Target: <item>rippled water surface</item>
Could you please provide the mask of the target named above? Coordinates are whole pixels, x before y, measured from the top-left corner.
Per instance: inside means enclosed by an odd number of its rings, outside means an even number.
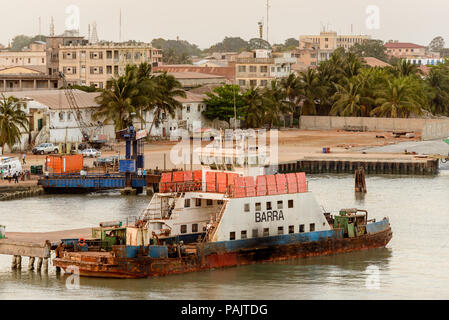
[[[362,198],[357,198],[354,193],[354,180],[351,175],[309,176],[309,187],[326,210],[337,211],[342,208],[363,208],[368,210],[370,218],[389,216],[393,231],[393,239],[386,248],[333,256],[302,259],[278,263],[262,264],[150,279],[132,280],[121,280],[81,278],[80,290],[69,290],[66,286],[66,275],[56,275],[51,265],[48,275],[26,271],[27,258],[23,259],[21,272],[11,272],[11,256],[0,256],[0,299],[238,299],[445,299],[449,298],[449,189],[449,172],[443,172],[436,177],[407,177],[375,176],[367,178],[368,193]],[[101,221],[136,215],[146,206],[149,200],[146,196],[122,197],[117,193],[104,194],[44,196],[0,203],[0,224],[7,226],[7,231],[30,232],[54,231],[95,226]]]

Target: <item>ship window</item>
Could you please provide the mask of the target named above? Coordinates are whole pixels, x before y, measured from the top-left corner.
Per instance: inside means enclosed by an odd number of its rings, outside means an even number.
[[[293,200],[288,200],[288,208],[293,208],[294,204]]]
[[[197,207],[201,207],[201,203],[202,203],[201,199],[196,199],[196,205]]]
[[[256,203],[255,206],[255,210],[257,211],[261,211],[261,203]]]
[[[290,226],[289,227],[289,234],[295,233],[294,232],[294,226],[292,225]]]
[[[213,200],[211,199],[207,199],[207,204],[208,206],[212,206],[213,202]]]
[[[217,200],[217,205],[221,205],[225,202],[223,200]]]
[[[283,209],[283,201],[281,200],[277,202],[277,209]]]
[[[190,199],[185,199],[185,202],[184,207],[186,208],[190,207]]]
[[[198,232],[198,224],[192,224],[192,233],[194,233]]]
[[[181,225],[181,233],[187,233],[187,225]]]
[[[241,239],[247,239],[247,232],[248,231],[245,230],[241,231]]]
[[[272,207],[271,202],[267,202],[266,205],[266,209],[268,210],[272,210]]]
[[[244,212],[249,212],[250,210],[250,205],[251,204],[247,203],[245,204],[244,205]]]
[[[281,227],[278,227],[278,235],[283,235],[284,233],[284,231],[283,226],[279,226]]]
[[[252,236],[253,238],[257,238],[258,236],[258,229],[253,229],[252,232]]]
[[[230,240],[235,240],[235,232],[230,232]]]
[[[300,233],[304,233],[304,225],[303,224],[299,226],[299,231]]]
[[[269,236],[269,228],[264,228],[263,231],[263,236]]]
[[[313,223],[311,224],[310,225],[310,232],[316,231],[315,230],[315,224]]]

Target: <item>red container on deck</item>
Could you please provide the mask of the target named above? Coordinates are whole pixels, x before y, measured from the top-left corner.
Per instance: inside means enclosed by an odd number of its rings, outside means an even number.
[[[79,173],[83,168],[83,156],[80,154],[76,155],[48,155],[46,158],[46,169],[49,173],[58,174]]]

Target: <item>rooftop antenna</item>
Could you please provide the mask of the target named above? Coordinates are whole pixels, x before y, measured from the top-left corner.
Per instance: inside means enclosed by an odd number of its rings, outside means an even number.
[[[92,32],[90,33],[90,37],[89,42],[93,44],[95,44],[99,42],[97,31],[97,26],[95,20],[92,25]],[[90,25],[89,26],[90,28]]]
[[[266,35],[266,41],[269,42],[269,10],[270,6],[269,4],[269,0],[267,0],[266,5],[267,14],[267,18]]]
[[[88,38],[89,44],[91,41],[91,26],[92,25],[88,24]]]
[[[351,35],[353,35],[353,24],[351,24]]]
[[[54,23],[54,19],[52,15],[51,19],[50,28],[50,36],[53,37],[54,35],[55,30]]]
[[[38,35],[41,35],[41,18],[40,15],[38,19],[39,21],[39,31]]]
[[[260,39],[263,39],[263,18],[258,22],[259,30],[259,35]]]
[[[119,42],[122,42],[122,10],[120,7],[119,23]]]

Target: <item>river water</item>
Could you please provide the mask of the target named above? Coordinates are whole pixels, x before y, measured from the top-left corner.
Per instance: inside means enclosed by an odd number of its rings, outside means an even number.
[[[23,259],[21,272],[11,272],[11,256],[0,256],[0,299],[324,299],[449,299],[449,275],[447,268],[449,261],[449,172],[444,171],[435,177],[370,176],[366,179],[368,192],[363,198],[357,198],[354,193],[354,178],[348,175],[309,175],[309,187],[326,210],[337,211],[342,208],[363,208],[369,210],[369,217],[379,219],[389,216],[393,231],[393,239],[385,249],[375,249],[356,253],[294,260],[285,262],[262,264],[149,279],[123,280],[81,278],[79,289],[72,289],[66,286],[67,275],[57,275],[51,265],[48,275],[27,271],[28,258]],[[139,214],[149,200],[146,196],[122,197],[116,192],[103,194],[44,196],[0,203],[0,224],[7,226],[7,231],[38,232],[72,229],[96,226],[99,221],[112,220]]]

